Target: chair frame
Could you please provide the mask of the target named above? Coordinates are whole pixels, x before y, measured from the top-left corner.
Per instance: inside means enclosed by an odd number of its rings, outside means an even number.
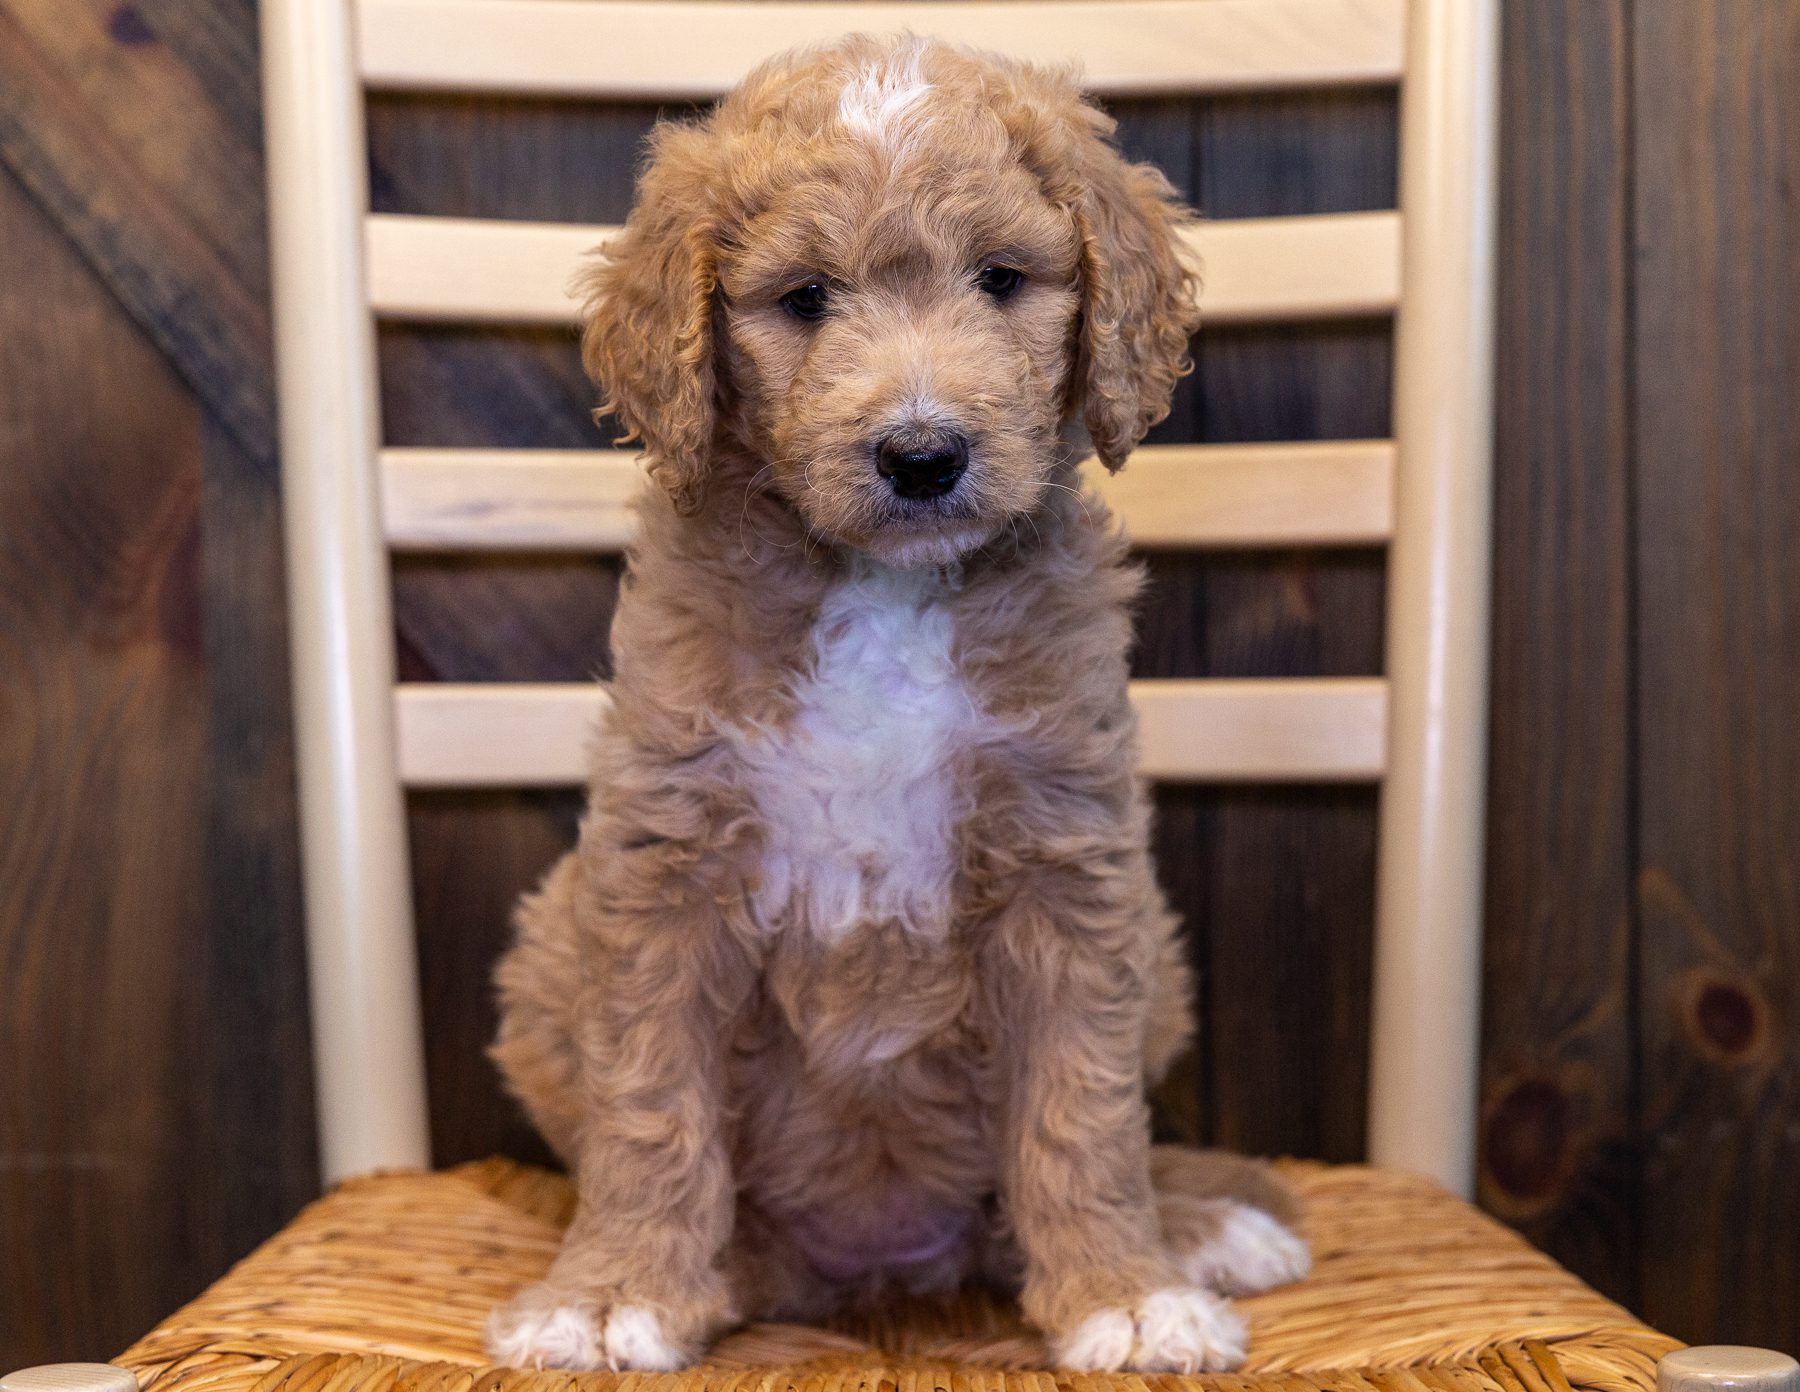
[[[1199,234],[1209,271],[1203,311],[1226,321],[1395,313],[1393,441],[1149,449],[1110,488],[1141,545],[1389,544],[1386,676],[1378,679],[1134,683],[1149,775],[1203,780],[1380,781],[1368,1150],[1373,1161],[1428,1174],[1463,1195],[1471,1189],[1475,1132],[1485,781],[1498,0],[1045,0],[1023,31],[1008,0],[939,4],[686,1],[687,42],[669,44],[666,6],[641,0],[263,0],[262,17],[275,319],[313,1030],[326,1178],[430,1162],[403,800],[406,786],[579,782],[581,735],[605,697],[593,687],[395,687],[389,549],[534,545],[552,549],[617,548],[636,466],[606,453],[386,450],[380,441],[374,329],[379,317],[546,322],[573,317],[562,283],[544,274],[598,241],[604,229],[368,215],[363,102],[365,90],[467,90],[635,98],[716,96],[760,52],[850,28],[910,28],[1045,58],[1084,55],[1091,87],[1104,94],[1401,83],[1401,213],[1210,223]]]

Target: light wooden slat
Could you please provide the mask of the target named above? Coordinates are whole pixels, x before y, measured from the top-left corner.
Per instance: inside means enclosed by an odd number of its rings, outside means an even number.
[[[524,323],[572,323],[579,309],[568,289],[581,261],[617,229],[608,226],[378,214],[367,218],[366,241],[370,301],[378,317],[397,320]],[[1397,302],[1400,266],[1400,218],[1396,212],[1372,212],[1201,223],[1192,237],[1203,267],[1202,311],[1211,323],[1302,320],[1390,314]]]
[[[1119,474],[1109,475],[1092,460],[1086,468],[1104,497],[1121,516],[1134,546],[1143,549],[1380,545],[1392,535],[1394,459],[1392,442],[1375,440],[1239,445],[1140,446]]]
[[[1365,782],[1379,779],[1385,763],[1386,683],[1378,678],[1356,679],[1172,680],[1133,682],[1131,693],[1141,721],[1141,771],[1164,781],[1245,782]],[[604,687],[585,684],[404,684],[396,688],[395,704],[401,777],[410,787],[565,786],[585,781],[587,740],[607,698]]]
[[[643,471],[633,450],[474,450],[394,448],[381,450],[380,463],[385,527],[389,545],[400,551],[512,551],[609,552],[624,549],[636,529],[629,505],[643,482]]]
[[[1132,682],[1131,691],[1140,722],[1140,771],[1152,779],[1180,782],[1355,782],[1379,780],[1385,767],[1386,683],[1380,678],[1151,680]]]
[[[1091,461],[1087,470],[1140,549],[1383,544],[1392,530],[1394,453],[1390,441],[1351,441],[1322,443],[1141,447],[1121,474],[1109,476]],[[385,449],[380,456],[385,533],[391,546],[403,551],[616,551],[628,544],[634,527],[629,504],[643,477],[633,452],[623,450],[560,451],[408,449]]]
[[[1199,223],[1194,240],[1202,268],[1201,311],[1207,323],[1273,322],[1377,316],[1392,313],[1400,300],[1401,214],[1391,211],[1259,219],[1234,219]]]
[[[431,684],[399,684],[394,693],[401,780],[410,787],[568,786],[585,782],[587,743],[610,698],[604,686],[590,683],[526,684]]]
[[[359,8],[361,72],[373,89],[484,91],[625,99],[712,99],[730,88],[754,63],[777,52],[855,31],[923,33],[1040,62],[1081,64],[1087,86],[1102,94],[1242,91],[1398,81],[1402,67],[1403,0],[1040,0],[1036,3],[796,3],[792,0],[684,0],[678,5],[639,0],[362,0]]]

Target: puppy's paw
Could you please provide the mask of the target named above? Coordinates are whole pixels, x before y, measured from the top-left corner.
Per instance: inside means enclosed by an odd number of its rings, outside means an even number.
[[[1297,1281],[1308,1274],[1312,1265],[1310,1249],[1304,1239],[1262,1209],[1232,1200],[1221,1200],[1217,1224],[1210,1236],[1197,1246],[1173,1254],[1183,1275],[1192,1283],[1228,1295],[1248,1295]]]
[[[1080,1371],[1166,1371],[1182,1373],[1228,1371],[1243,1361],[1246,1341],[1245,1324],[1224,1299],[1208,1290],[1189,1287],[1170,1287],[1150,1293],[1129,1308],[1106,1308],[1091,1315],[1069,1333],[1052,1341],[1052,1352],[1057,1366]]]
[[[643,1306],[622,1303],[608,1304],[541,1285],[530,1288],[490,1314],[484,1343],[495,1362],[508,1367],[542,1369],[671,1371],[687,1366],[692,1355],[669,1336],[656,1313]]]

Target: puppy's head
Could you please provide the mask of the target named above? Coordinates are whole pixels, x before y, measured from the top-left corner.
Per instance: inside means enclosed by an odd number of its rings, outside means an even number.
[[[615,411],[644,442],[652,473],[685,512],[701,506],[712,462],[724,451],[748,456],[812,531],[894,565],[945,564],[991,538],[1037,503],[1057,467],[1089,446],[1114,470],[1166,409],[1197,315],[1178,233],[1187,216],[1156,169],[1126,163],[1111,141],[1112,121],[1082,98],[1073,77],[915,39],[856,39],[766,63],[704,121],[659,127],[631,218],[589,275],[584,357]]]

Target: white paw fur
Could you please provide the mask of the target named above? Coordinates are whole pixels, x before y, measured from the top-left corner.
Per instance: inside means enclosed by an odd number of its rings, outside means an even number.
[[[596,1369],[670,1371],[684,1367],[688,1361],[680,1349],[668,1340],[655,1313],[640,1306],[622,1305],[607,1309],[587,1299],[558,1303],[528,1296],[491,1312],[484,1341],[491,1357],[500,1365],[518,1368]]]
[[[1231,1200],[1222,1200],[1222,1215],[1214,1238],[1176,1257],[1181,1274],[1194,1284],[1229,1295],[1248,1295],[1297,1281],[1308,1274],[1312,1266],[1309,1246],[1300,1236],[1261,1209]]]
[[[1133,1307],[1100,1310],[1055,1344],[1054,1355],[1057,1365],[1077,1371],[1115,1371],[1123,1369],[1192,1373],[1230,1370],[1242,1363],[1246,1341],[1245,1324],[1224,1299],[1208,1290],[1173,1286],[1151,1293]]]

